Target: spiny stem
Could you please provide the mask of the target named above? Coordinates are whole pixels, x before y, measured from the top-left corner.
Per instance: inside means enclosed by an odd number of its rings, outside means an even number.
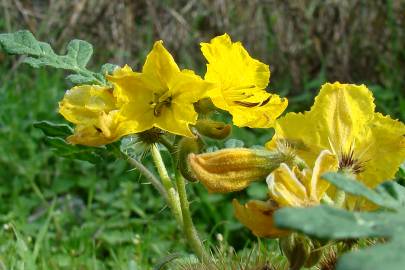
[[[168,196],[168,203],[176,220],[181,228],[183,224],[183,220],[182,213],[179,198],[179,196],[169,176],[161,155],[159,149],[158,151],[157,145],[153,144],[151,148],[151,152],[153,160],[157,169],[165,190]]]

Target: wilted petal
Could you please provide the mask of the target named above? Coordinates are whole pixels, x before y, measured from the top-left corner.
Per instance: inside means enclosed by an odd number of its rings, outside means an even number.
[[[234,198],[233,204],[235,211],[235,215],[239,221],[251,230],[256,236],[261,237],[278,237],[283,236],[288,234],[288,232],[279,229],[275,227],[273,219],[273,214],[277,209],[269,203],[260,201],[253,200],[249,202],[243,206]]]

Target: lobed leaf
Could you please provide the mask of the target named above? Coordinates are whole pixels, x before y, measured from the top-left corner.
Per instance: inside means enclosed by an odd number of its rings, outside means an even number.
[[[86,69],[86,67],[93,53],[93,48],[91,44],[85,41],[76,39],[69,42],[67,46],[67,53],[64,55],[60,55],[56,54],[48,43],[38,41],[33,35],[32,33],[26,30],[22,30],[14,33],[10,33],[0,34],[0,44],[4,51],[11,54],[27,55],[27,57],[22,61],[36,68],[45,66],[49,66],[54,68],[74,71],[77,74],[68,76],[68,80],[75,84],[92,83],[105,83],[103,74],[94,73]]]

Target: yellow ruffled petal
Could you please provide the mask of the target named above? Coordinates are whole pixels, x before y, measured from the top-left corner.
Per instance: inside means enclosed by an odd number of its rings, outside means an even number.
[[[224,35],[216,37],[209,43],[201,43],[201,50],[208,62],[205,80],[216,84],[216,87],[208,93],[214,104],[219,108],[230,112],[232,116],[235,125],[261,128],[270,127],[274,124],[274,120],[284,111],[287,105],[287,100],[266,92],[265,87],[269,84],[270,72],[268,65],[252,58],[244,48],[240,42],[233,43],[228,35]]]
[[[323,149],[328,149],[339,157],[339,169],[353,174],[371,188],[386,180],[392,179],[398,168],[405,158],[404,144],[405,124],[374,112],[375,107],[372,94],[364,85],[359,86],[350,84],[328,83],[322,87],[311,110],[302,114],[290,113],[278,120],[275,129],[276,133],[271,142],[265,145],[269,148],[274,148],[278,141],[285,141],[296,149],[298,155],[310,165],[314,164],[318,153]]]
[[[288,234],[288,231],[281,230],[275,227],[273,219],[273,214],[277,209],[269,203],[255,200],[249,202],[243,206],[234,198],[233,204],[235,211],[235,215],[238,220],[252,231],[256,236],[261,237],[278,237],[283,236]]]
[[[373,120],[369,125],[369,130],[366,136],[354,146],[358,151],[358,157],[362,163],[363,171],[358,174],[358,178],[364,182],[368,186],[372,188],[385,181],[393,179],[401,163],[405,161],[405,127],[404,123],[392,119],[388,116],[384,116],[380,113],[376,113]]]
[[[252,107],[248,107],[257,103],[243,102],[245,101],[239,102],[237,106],[229,106],[228,110],[233,117],[233,121],[236,126],[244,126],[254,128],[265,128],[272,127],[276,119],[283,113],[286,108],[288,104],[287,99],[278,97],[278,95],[268,94],[269,101]]]
[[[310,111],[303,113],[289,113],[284,117],[278,119],[275,128],[276,133],[271,142],[265,146],[272,148],[275,146],[277,140],[285,140],[294,147],[296,148],[298,155],[306,161],[312,167],[320,151],[324,149],[329,149],[336,153],[349,150],[354,141],[357,141],[367,124],[372,118],[374,109],[373,98],[370,91],[363,85],[341,84],[337,82],[333,84],[328,83],[323,85]]]
[[[240,42],[232,42],[228,34],[224,34],[224,35],[213,38],[210,43],[201,43],[201,50],[208,62],[207,68],[207,72],[205,76],[206,80],[220,83],[221,88],[226,89],[230,87],[239,86],[239,90],[248,89],[253,85],[263,89],[269,84],[270,72],[268,65],[252,58],[242,45]]]

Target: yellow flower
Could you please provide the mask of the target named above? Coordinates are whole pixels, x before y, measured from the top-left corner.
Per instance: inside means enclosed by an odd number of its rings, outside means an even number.
[[[106,77],[114,86],[119,103],[121,107],[121,116],[126,119],[130,119],[139,123],[135,132],[141,132],[156,127],[171,133],[189,137],[194,137],[188,124],[195,124],[198,116],[194,109],[193,104],[206,95],[206,92],[213,86],[206,82],[189,70],[180,70],[170,53],[164,47],[162,41],[156,41],[152,50],[147,57],[141,73],[133,72],[128,66],[118,69],[110,76]]]
[[[308,169],[300,170],[296,167],[290,169],[286,164],[282,164],[268,176],[267,180],[269,191],[270,200],[265,202],[253,200],[243,206],[235,199],[233,203],[235,210],[235,214],[239,221],[249,228],[256,235],[262,237],[276,237],[281,236],[287,233],[276,228],[273,223],[273,213],[281,207],[309,207],[319,204],[330,184],[324,180],[320,178],[322,174],[332,171],[336,171],[338,167],[338,161],[335,155],[327,150],[323,150],[319,155],[312,171]]]
[[[216,84],[216,88],[210,91],[209,95],[215,105],[219,108],[228,111],[233,117],[234,124],[241,127],[245,126],[255,128],[264,128],[271,127],[274,123],[275,119],[284,111],[288,103],[286,98],[281,98],[277,95],[268,93],[265,89],[269,82],[270,74],[269,66],[251,57],[240,42],[233,43],[228,35],[224,35],[216,37],[209,43],[201,43],[201,50],[208,62],[205,80]]]
[[[337,155],[339,159],[339,169],[354,175],[368,186],[372,188],[384,181],[393,178],[399,166],[405,160],[405,124],[376,112],[372,92],[363,85],[343,84],[337,82],[332,84],[328,83],[323,85],[310,111],[303,113],[290,113],[277,120],[275,127],[275,136],[266,146],[271,149],[280,141],[285,141],[295,148],[298,155],[306,161],[308,165],[313,164],[319,151],[323,149],[328,149]]]
[[[123,121],[119,116],[119,111],[116,105],[116,101],[111,88],[93,85],[81,85],[73,88],[67,91],[63,99],[59,104],[59,112],[69,121],[76,125],[74,134],[66,139],[71,143],[92,146],[98,146],[110,143],[125,135],[132,133],[136,129],[137,123],[133,121]]]

